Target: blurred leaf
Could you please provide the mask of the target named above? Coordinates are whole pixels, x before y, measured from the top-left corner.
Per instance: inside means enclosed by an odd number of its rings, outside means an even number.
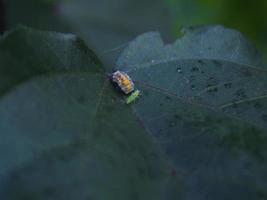
[[[117,47],[126,46],[129,41],[141,33],[152,30],[157,30],[161,32],[165,38],[169,38],[170,34],[170,19],[166,5],[164,4],[162,0],[112,0],[114,1],[106,0],[76,0],[74,1],[67,1],[61,4],[62,15],[72,26],[77,34],[81,35],[88,45],[92,46],[105,65],[105,68],[111,70],[114,66],[116,59],[121,51],[116,51],[116,46]],[[108,51],[114,49],[115,47],[115,51]],[[117,50],[121,50],[123,48],[118,48]]]
[[[118,0],[60,0],[26,0],[22,1],[14,0],[9,0],[5,2],[7,9],[7,24],[9,28],[14,26],[15,24],[20,23],[44,30],[70,31],[80,35],[85,39],[87,44],[91,46],[103,60],[105,64],[111,68],[120,52],[116,47],[124,46],[130,39],[146,31],[157,30],[163,34],[164,38],[170,39],[170,28],[177,36],[181,27],[204,24],[220,24],[237,29],[244,33],[249,39],[253,41],[264,54],[265,60],[267,59],[267,41],[266,37],[267,29],[266,15],[267,5],[266,1],[257,0],[255,1],[230,0],[220,0],[216,1],[208,0]],[[105,54],[106,51],[114,48],[113,54]]]
[[[23,0],[24,1],[16,0],[9,0],[5,1],[6,17],[6,21],[7,29],[10,29],[14,27],[18,24],[22,24],[43,30],[58,31],[68,31],[69,29],[60,17],[60,8],[59,6],[60,0]]]
[[[80,62],[84,63],[78,71],[72,69],[69,59],[72,55],[55,57],[49,53],[58,50],[46,44],[60,44],[61,36],[67,44],[72,42],[66,39],[70,36],[54,33],[44,33],[19,29],[12,34],[19,35],[23,32],[22,41],[28,41],[35,36],[35,46],[31,47],[36,57],[44,57],[33,65],[37,67],[45,65],[54,66],[50,73],[31,75],[31,79],[15,88],[0,100],[0,156],[1,160],[0,171],[0,199],[123,199],[196,199],[200,200],[213,199],[266,199],[267,158],[267,107],[266,96],[267,88],[266,69],[257,66],[260,62],[257,54],[251,46],[239,33],[219,26],[193,28],[186,31],[184,36],[172,45],[164,45],[158,34],[150,33],[142,35],[135,39],[121,55],[117,64],[119,69],[126,71],[136,81],[136,87],[142,91],[143,95],[134,105],[127,106],[122,95],[114,90],[107,80],[93,54],[87,48],[88,58],[81,55]],[[14,59],[18,53],[17,46],[9,45],[9,49],[10,59]],[[65,71],[57,73],[57,66],[69,66]],[[32,59],[27,59],[22,67],[32,66]],[[7,34],[0,44],[0,50],[5,42],[11,36]],[[227,43],[232,43],[238,38],[238,49]],[[0,66],[7,66],[8,58],[0,61]],[[72,51],[79,52],[81,48],[73,46]],[[217,37],[221,38],[220,42],[215,42]],[[59,60],[63,65],[58,65]]]
[[[254,1],[232,0],[219,0],[215,1],[209,0],[165,0],[169,3],[169,7],[172,14],[172,19],[173,25],[172,25],[177,35],[182,26],[189,26],[203,24],[222,24],[228,27],[234,28],[242,32],[251,40],[255,43],[260,50],[264,53],[265,59],[267,59],[267,41],[266,37],[267,29],[267,23],[265,19],[266,18],[267,2],[259,0]]]
[[[161,0],[80,0],[57,1],[53,2],[41,0],[28,0],[27,1],[9,0],[7,3],[8,8],[7,13],[8,22],[12,26],[17,23],[21,23],[44,30],[66,31],[62,27],[62,21],[65,26],[69,27],[70,31],[75,33],[82,37],[85,41],[97,54],[101,59],[107,69],[111,70],[114,66],[116,59],[120,53],[121,47],[126,46],[129,41],[141,33],[152,30],[157,30],[161,32],[165,38],[169,38],[170,34],[170,17],[168,13],[167,5]],[[25,15],[25,13],[32,13],[29,15]]]

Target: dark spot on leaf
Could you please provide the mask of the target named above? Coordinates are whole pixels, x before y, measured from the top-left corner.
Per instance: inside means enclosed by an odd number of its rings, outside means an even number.
[[[224,86],[227,90],[228,89],[232,88],[232,83],[225,83]]]
[[[217,85],[218,83],[218,81],[214,78],[216,77],[209,77],[207,81],[207,87],[212,87]]]
[[[201,60],[196,61],[201,65],[205,65],[205,62]]]
[[[169,96],[165,96],[165,98],[167,101],[171,101],[173,99]]]
[[[246,93],[244,89],[240,89],[236,91],[236,96],[239,98],[244,99],[242,98],[247,98],[247,97]]]
[[[218,92],[218,87],[214,86],[213,86],[211,87],[207,90],[210,94],[211,93]]]
[[[216,79],[213,77],[209,77],[208,81],[209,80],[210,81],[214,81]]]
[[[197,88],[196,87],[195,85],[191,85],[191,89],[193,90]]]
[[[197,67],[192,67],[191,71],[194,72],[200,71],[199,70],[199,68]]]

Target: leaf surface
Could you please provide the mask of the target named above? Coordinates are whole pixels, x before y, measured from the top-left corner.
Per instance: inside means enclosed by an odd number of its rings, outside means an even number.
[[[177,171],[181,171],[181,175],[185,186],[186,199],[225,199],[226,195],[230,199],[255,199],[266,198],[265,188],[267,177],[266,169],[267,142],[266,138],[267,130],[267,71],[260,67],[260,57],[247,41],[238,32],[218,26],[212,27],[195,27],[172,45],[164,45],[158,33],[148,33],[140,36],[134,41],[129,46],[121,55],[117,62],[118,69],[126,71],[135,81],[138,89],[142,91],[143,95],[140,101],[135,105],[135,111],[149,132],[159,144]]]
[[[190,35],[177,41],[172,45],[166,45],[153,33],[149,33],[134,40],[118,59],[117,69],[126,71],[134,80],[137,88],[142,92],[141,98],[131,106],[126,105],[123,95],[115,90],[107,79],[100,63],[88,48],[78,45],[74,36],[48,32],[41,32],[23,28],[19,28],[3,38],[0,44],[0,52],[9,53],[0,60],[2,68],[9,66],[18,74],[23,74],[19,69],[27,69],[30,73],[22,76],[24,80],[15,82],[19,76],[14,73],[0,102],[0,156],[1,160],[0,171],[0,195],[1,199],[104,199],[220,199],[266,199],[267,166],[266,162],[267,150],[266,103],[267,77],[265,69],[255,65],[260,62],[256,53],[250,49],[247,42],[241,44],[233,57],[223,52],[227,52],[225,48],[231,52],[234,47],[215,44],[212,54],[205,48],[193,51],[191,55],[187,44],[195,44]],[[20,52],[9,37],[21,37],[22,41],[35,41],[33,45],[24,45]],[[27,50],[37,59],[23,56],[16,66],[9,64]],[[204,29],[209,32],[217,28],[227,32],[221,27],[200,27],[193,30],[198,32]],[[72,53],[68,54],[70,48],[77,58],[73,60]],[[230,37],[229,36],[223,41],[227,42]],[[57,44],[64,47],[56,48]],[[217,37],[212,34],[208,37]]]

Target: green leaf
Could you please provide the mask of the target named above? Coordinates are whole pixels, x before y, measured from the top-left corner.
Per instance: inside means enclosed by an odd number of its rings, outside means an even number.
[[[266,158],[267,154],[267,128],[266,124],[267,108],[266,96],[267,88],[266,70],[259,67],[259,58],[249,43],[242,39],[239,33],[216,26],[195,28],[172,45],[164,45],[158,34],[148,33],[135,39],[121,55],[117,65],[118,69],[123,70],[131,76],[142,93],[141,99],[129,106],[125,102],[124,96],[115,90],[109,82],[98,61],[90,50],[84,47],[73,45],[71,50],[77,53],[78,60],[72,63],[66,47],[74,42],[76,37],[62,34],[36,31],[22,27],[4,37],[0,45],[0,51],[9,55],[0,59],[0,66],[8,68],[12,60],[16,60],[17,55],[27,51],[35,56],[21,57],[17,65],[11,65],[14,74],[22,72],[16,70],[21,66],[31,71],[41,66],[51,66],[46,73],[32,73],[22,81],[14,83],[0,100],[0,199],[7,199],[135,199],[226,199],[265,199],[267,195],[265,191],[267,174]],[[35,41],[33,45],[19,51],[18,46],[7,42],[12,37],[21,37],[16,41]],[[205,41],[206,35],[210,38],[215,38],[218,33],[222,42],[214,43],[213,50],[204,45],[200,46],[200,41]],[[233,38],[240,38],[240,46],[222,45],[234,42]],[[56,54],[60,49],[56,44],[64,43],[61,54]],[[68,66],[61,71],[61,66]],[[12,79],[17,80],[15,74]]]

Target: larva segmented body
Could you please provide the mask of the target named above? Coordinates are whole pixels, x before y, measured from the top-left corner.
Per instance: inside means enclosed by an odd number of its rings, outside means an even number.
[[[125,73],[120,71],[117,71],[113,73],[112,78],[113,82],[115,82],[125,94],[128,94],[134,91],[134,84],[131,78]]]

